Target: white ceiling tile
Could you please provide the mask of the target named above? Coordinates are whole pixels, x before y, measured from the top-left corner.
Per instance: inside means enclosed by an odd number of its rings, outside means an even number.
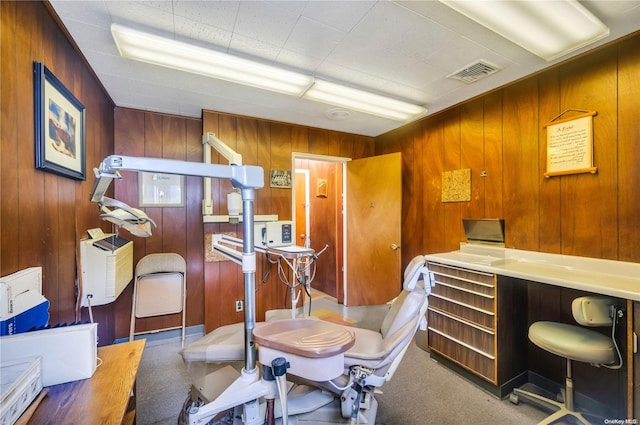
[[[172,34],[174,29],[173,22],[173,16],[170,2],[126,1],[108,1],[106,3],[113,21],[125,25],[134,26],[137,28],[148,28],[161,31]]]
[[[251,58],[251,57],[264,59],[265,61],[270,63],[275,62],[281,50],[281,47],[263,40],[257,40],[245,35],[233,34],[229,48],[229,53],[234,54],[238,54],[241,56]]]
[[[301,17],[296,24],[288,39],[284,45],[284,48],[290,51],[299,53],[304,55],[324,58],[333,51],[336,46],[341,42],[346,34],[304,17]]]
[[[580,53],[640,29],[640,0],[619,1],[589,0],[583,3],[612,29],[609,37],[553,62],[546,62],[436,1],[315,1],[235,1],[231,0],[219,1],[84,1],[50,0],[52,6],[85,56],[116,105],[198,117],[202,108],[367,135],[377,135],[404,124],[356,112],[348,121],[331,121],[325,115],[328,105],[247,87],[120,58],[110,33],[110,25],[114,22],[270,64],[307,73],[323,79],[413,101],[426,106],[433,113],[546,68]],[[501,71],[473,84],[464,84],[445,77],[479,58],[500,67]]]
[[[194,40],[201,42],[205,46],[215,46],[220,51],[227,51],[231,42],[232,32],[212,25],[209,25],[180,16],[176,16],[174,20],[174,24],[176,39],[187,42]]]
[[[79,33],[86,34],[86,36],[80,39],[76,40],[76,43],[81,50],[91,50],[105,54],[116,55],[120,55],[111,34],[109,25],[106,29],[99,31],[93,26],[88,24],[83,21],[69,20],[66,24],[67,30],[73,33]]]
[[[206,25],[216,27],[229,32],[233,31],[239,8],[239,2],[229,1],[193,1],[173,0],[173,9],[176,16],[186,18],[191,21],[200,22]]]
[[[98,74],[106,74],[131,79],[133,75],[130,65],[130,60],[123,58],[119,55],[105,54],[97,50],[85,50],[85,56],[94,71]]]
[[[93,26],[103,28],[109,28],[111,24],[111,19],[108,8],[105,1],[98,0],[82,4],[82,7],[78,7],[78,2],[66,0],[67,1],[57,1],[55,7],[57,14],[65,17],[65,24],[67,20],[71,20],[88,23]]]
[[[342,32],[350,32],[366,15],[375,4],[375,1],[309,1],[306,5],[302,14],[303,16],[333,28]]]
[[[281,9],[286,10],[293,13],[297,15],[301,15],[309,3],[313,3],[319,1],[317,0],[263,0],[268,3],[272,4]]]
[[[239,11],[234,30],[234,34],[243,35],[255,40],[260,40],[277,46],[282,47],[286,41],[294,27],[298,19],[298,15],[280,7],[275,3],[270,3],[247,1],[241,1]]]
[[[314,56],[312,51],[309,55],[289,51],[285,49],[281,49],[276,59],[277,62],[300,72],[306,75],[314,75],[315,71],[323,62],[323,58]]]
[[[350,81],[357,72],[355,69],[332,62],[329,60],[324,60],[316,69],[314,75],[322,79],[326,79],[332,81],[338,82],[343,81]]]

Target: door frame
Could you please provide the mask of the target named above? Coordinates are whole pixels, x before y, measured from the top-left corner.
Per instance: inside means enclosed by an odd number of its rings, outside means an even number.
[[[346,296],[347,287],[346,276],[347,265],[346,250],[346,207],[346,164],[353,158],[345,157],[341,157],[300,152],[292,152],[292,169],[295,177],[296,164],[296,159],[304,160],[308,160],[338,163],[342,163],[342,193],[340,194],[342,201],[342,227],[343,233],[341,242],[342,246],[342,270],[338,271],[342,274],[342,299],[338,296],[338,302],[343,303]],[[292,208],[291,213],[293,225],[293,233],[297,234],[295,215],[296,207],[296,201],[295,178],[292,178]],[[309,220],[307,220],[307,226],[310,226]]]
[[[299,173],[304,175],[305,185],[305,199],[304,201],[306,206],[305,211],[305,231],[306,237],[304,242],[304,246],[307,247],[309,239],[310,229],[310,207],[309,209],[310,201],[309,191],[310,187],[309,183],[310,177],[309,169],[300,169],[294,168],[294,176]],[[292,209],[293,207],[292,216],[293,228],[292,230],[297,239],[297,226],[296,213],[298,206],[296,202],[296,183],[295,185],[296,177],[292,181]]]

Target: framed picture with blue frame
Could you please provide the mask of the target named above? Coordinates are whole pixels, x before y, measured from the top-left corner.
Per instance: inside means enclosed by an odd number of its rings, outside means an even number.
[[[86,180],[85,121],[85,107],[55,76],[45,65],[39,62],[34,62],[34,105],[35,127],[35,164],[37,168],[76,180]]]

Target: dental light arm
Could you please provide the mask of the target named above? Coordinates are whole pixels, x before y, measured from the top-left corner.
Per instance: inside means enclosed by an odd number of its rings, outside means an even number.
[[[124,156],[118,155],[113,155],[104,159],[99,170],[101,176],[114,178],[120,170],[151,172],[156,172],[181,175],[230,179],[234,187],[242,189],[254,189],[263,187],[264,183],[263,171],[261,167],[253,166],[230,166],[168,159]]]
[[[242,166],[242,155],[233,150],[218,138],[216,137],[214,133],[209,132],[204,134],[202,139],[204,147],[203,151],[204,155],[203,162],[206,164],[211,164],[211,147],[219,153],[229,162],[229,165]],[[204,178],[204,197],[202,205],[202,215],[213,215],[213,207],[211,191],[211,178]],[[239,217],[237,212],[233,218]],[[231,199],[228,198],[228,203],[232,203]],[[236,195],[231,195],[232,199]],[[230,210],[230,216],[232,216],[232,212]]]
[[[229,165],[233,165],[242,166],[242,155],[237,153],[228,146],[218,138],[216,137],[214,133],[209,132],[203,135],[203,145],[209,145],[222,155],[229,163]]]
[[[255,327],[255,275],[256,265],[254,241],[254,221],[253,204],[255,196],[255,189],[264,187],[264,177],[263,168],[256,166],[224,165],[200,163],[166,159],[122,156],[118,155],[113,155],[104,159],[96,173],[96,178],[90,199],[99,205],[101,209],[113,200],[104,196],[111,182],[115,178],[120,179],[119,170],[154,172],[211,178],[229,179],[234,187],[240,189],[242,198],[244,215],[243,226],[243,238],[241,262],[244,279],[245,311],[245,370],[250,371],[256,371],[256,348],[253,338],[253,331]]]

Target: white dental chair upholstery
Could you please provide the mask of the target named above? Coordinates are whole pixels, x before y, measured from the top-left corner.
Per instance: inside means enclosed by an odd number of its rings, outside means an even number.
[[[321,319],[306,318],[257,323],[254,332],[261,364],[265,365],[265,359],[280,356],[291,360],[290,373],[294,382],[316,388],[324,394],[334,394],[329,400],[318,404],[312,410],[296,412],[302,422],[321,417],[326,424],[349,423],[345,418],[357,412],[359,423],[373,425],[377,409],[377,402],[374,397],[374,390],[391,378],[425,316],[430,288],[424,256],[420,255],[413,259],[404,272],[403,289],[397,298],[393,300],[378,331],[338,325],[331,323],[332,327],[342,329],[324,333],[329,340],[302,335],[299,342],[293,341],[283,344],[284,338],[294,333],[300,333],[297,327],[312,326]],[[186,363],[197,361],[217,363],[243,360],[241,324],[222,326],[181,351]],[[309,369],[318,368],[303,365],[316,363],[316,356],[307,354],[297,349],[296,344],[318,344],[330,354],[326,357],[337,358],[330,352],[336,348],[323,347],[332,339],[337,339],[337,346],[346,348],[339,350],[340,362],[336,373]],[[326,408],[338,412],[337,417],[334,413],[328,414]],[[274,347],[278,350],[272,357],[271,351]],[[302,367],[296,366],[294,362],[301,362]],[[291,350],[282,345],[295,347]],[[368,413],[362,413],[359,409],[364,409]],[[298,320],[300,325],[293,324]]]
[[[513,390],[513,396],[512,401],[517,402],[521,399],[541,407],[556,411],[538,424],[551,424],[569,416],[586,425],[591,424],[582,414],[574,409],[574,394],[572,370],[572,361],[579,361],[598,366],[617,368],[621,366],[622,360],[614,338],[615,323],[618,317],[618,310],[613,299],[604,297],[580,297],[573,300],[572,305],[572,313],[575,320],[582,326],[546,321],[534,322],[529,329],[529,338],[532,343],[545,350],[562,357],[566,358],[566,378],[564,403],[546,398],[540,395],[517,388]],[[592,327],[612,326],[611,337],[595,331],[587,329],[581,326]]]
[[[136,318],[152,317],[178,313],[182,312],[181,325],[157,330],[181,329],[181,343],[184,347],[185,336],[186,302],[186,263],[183,257],[175,253],[157,253],[147,255],[138,262],[135,271],[129,341],[133,340],[135,335],[152,331],[135,333]]]
[[[358,328],[351,328],[356,334],[356,344],[345,353],[345,368],[358,365],[374,369],[376,376],[385,377],[385,381],[390,379],[419,326],[425,317],[430,289],[427,285],[428,279],[424,279],[426,268],[424,256],[415,256],[404,271],[403,290],[393,302],[383,321],[379,332]]]

